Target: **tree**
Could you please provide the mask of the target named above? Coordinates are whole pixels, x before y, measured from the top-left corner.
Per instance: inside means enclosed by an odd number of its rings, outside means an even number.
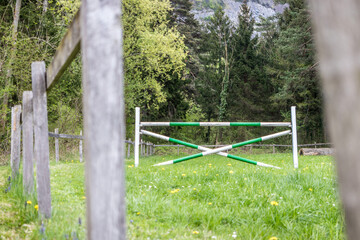
[[[203,47],[201,57],[203,68],[197,83],[198,96],[197,100],[202,107],[208,121],[215,117],[221,122],[225,119],[227,112],[227,106],[231,66],[232,62],[232,48],[230,39],[233,30],[229,19],[225,14],[222,8],[218,7],[205,28],[204,38],[202,43]],[[222,134],[221,127],[216,138],[216,142],[221,141]],[[210,127],[207,132],[206,141],[209,141],[210,135]]]
[[[277,109],[278,112],[282,112],[285,119],[289,121],[290,117],[287,113],[291,105],[296,105],[298,109],[297,113],[299,121],[299,138],[308,141],[320,141],[324,140],[321,93],[318,84],[319,80],[316,69],[318,63],[315,59],[315,55],[314,44],[311,29],[310,14],[305,2],[301,0],[288,1],[289,6],[279,18],[278,22],[280,31],[278,36],[274,41],[274,45],[271,63],[267,66],[268,73],[271,77],[275,92],[272,97],[273,106]]]

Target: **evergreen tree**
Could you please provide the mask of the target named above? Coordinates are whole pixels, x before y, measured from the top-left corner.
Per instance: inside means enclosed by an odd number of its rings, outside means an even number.
[[[282,112],[286,120],[290,120],[290,115],[284,113],[288,113],[291,105],[296,105],[298,110],[297,113],[299,128],[299,138],[301,142],[318,141],[324,141],[324,136],[322,114],[322,108],[321,93],[318,85],[319,79],[317,74],[314,44],[311,29],[310,15],[304,0],[288,0],[289,6],[279,18],[278,22],[280,31],[278,36],[274,41],[274,45],[271,64],[269,64],[267,72],[271,78],[276,92],[272,97],[273,104],[277,111]]]
[[[244,120],[254,119],[259,119],[265,115],[264,111],[268,111],[268,107],[266,105],[268,101],[269,82],[267,81],[263,72],[264,62],[263,56],[259,54],[258,43],[258,37],[254,31],[255,21],[248,6],[246,0],[241,6],[241,10],[238,16],[238,24],[232,39],[234,48],[234,61],[231,79],[232,79],[230,88],[231,110],[233,120],[239,119]]]
[[[232,48],[230,39],[233,30],[229,19],[225,14],[222,8],[218,8],[206,26],[202,45],[203,47],[201,57],[203,68],[200,74],[200,78],[197,82],[198,97],[197,100],[200,103],[208,121],[215,118],[220,121],[224,120],[227,113],[227,106],[229,87],[231,64],[232,66]],[[221,130],[217,136],[216,141],[221,140]],[[209,141],[210,133],[210,127],[205,140]]]

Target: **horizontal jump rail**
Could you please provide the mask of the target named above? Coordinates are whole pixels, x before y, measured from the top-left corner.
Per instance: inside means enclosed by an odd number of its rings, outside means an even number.
[[[291,130],[286,130],[288,131],[284,131],[277,133],[261,137],[238,143],[231,145],[229,145],[222,147],[214,149],[200,153],[169,161],[160,163],[153,166],[156,166],[173,164],[185,161],[196,158],[201,157],[208,155],[213,154],[220,152],[229,150],[235,148],[247,145],[254,143],[268,140],[282,136],[291,134]]]
[[[259,147],[292,147],[292,145],[287,145],[269,144],[250,144],[246,146]],[[297,145],[300,147],[318,146],[325,145],[334,145],[331,143],[318,143],[314,144],[303,144]],[[179,145],[173,144],[171,145],[167,144],[169,145],[164,144],[166,145],[153,145],[156,147],[183,147],[183,145]],[[219,147],[228,146],[226,145],[203,145],[201,146],[208,147]]]
[[[248,126],[269,127],[291,127],[291,123],[289,122],[141,122],[139,127],[152,126],[200,126],[204,127],[211,126]]]

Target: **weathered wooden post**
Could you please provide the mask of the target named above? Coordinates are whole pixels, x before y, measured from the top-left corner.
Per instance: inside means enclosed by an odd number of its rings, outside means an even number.
[[[34,183],[33,174],[34,176],[33,167],[34,167],[33,162],[33,103],[32,98],[33,100],[33,95],[31,91],[23,91],[23,111],[22,115],[23,129],[22,127],[23,133],[23,184],[26,195],[32,193],[34,189]]]
[[[12,108],[12,112],[11,114],[12,118],[11,133],[11,158],[12,178],[16,177],[19,173],[20,158],[21,144],[21,123],[20,119],[21,115],[21,105],[17,105]]]
[[[56,163],[60,162],[59,161],[59,138],[57,137],[55,137],[55,153]],[[57,127],[54,132],[56,133],[54,134],[59,134],[59,130]]]
[[[82,162],[83,162],[83,141],[84,140],[80,139],[79,144],[79,161]],[[80,131],[80,136],[82,136],[82,131]]]
[[[324,93],[324,100],[331,140],[334,144],[336,151],[338,178],[342,202],[345,212],[345,223],[347,234],[347,239],[352,240],[359,239],[360,233],[360,179],[359,175],[360,169],[360,154],[359,156],[360,143],[359,139],[360,133],[360,73],[360,30],[359,26],[360,18],[360,5],[358,0],[347,0],[343,1],[333,0],[321,1],[323,0],[311,0],[310,3],[312,16],[314,24],[315,40],[316,40]]]
[[[32,74],[33,109],[34,122],[35,144],[34,144],[37,175],[36,176],[39,213],[47,218],[51,218],[51,202],[50,179],[49,154],[48,126],[47,109],[47,105],[45,67],[45,62],[33,62],[31,66]]]
[[[81,11],[81,44],[83,65],[84,107],[84,133],[86,176],[87,214],[87,239],[92,240],[126,239],[125,212],[125,178],[124,171],[125,149],[125,108],[123,88],[123,56],[122,45],[121,0],[83,0]]]
[[[148,142],[146,142],[146,156],[149,156],[149,149],[150,143]]]
[[[144,155],[143,150],[143,140],[140,140],[140,155],[143,156]]]

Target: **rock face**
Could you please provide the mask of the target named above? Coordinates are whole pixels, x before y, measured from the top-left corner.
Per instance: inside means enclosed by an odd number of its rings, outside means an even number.
[[[213,0],[210,5],[208,0],[193,0],[193,8],[192,12],[197,20],[202,23],[206,22],[207,19],[214,14],[215,6],[219,5],[223,6],[226,14],[232,22],[232,23],[236,25],[238,20],[238,16],[242,2],[243,1],[227,0]],[[289,6],[286,4],[274,4],[273,0],[249,0],[247,4],[251,10],[253,16],[256,22],[260,22],[260,17],[266,18],[274,15],[277,13],[281,13]]]

